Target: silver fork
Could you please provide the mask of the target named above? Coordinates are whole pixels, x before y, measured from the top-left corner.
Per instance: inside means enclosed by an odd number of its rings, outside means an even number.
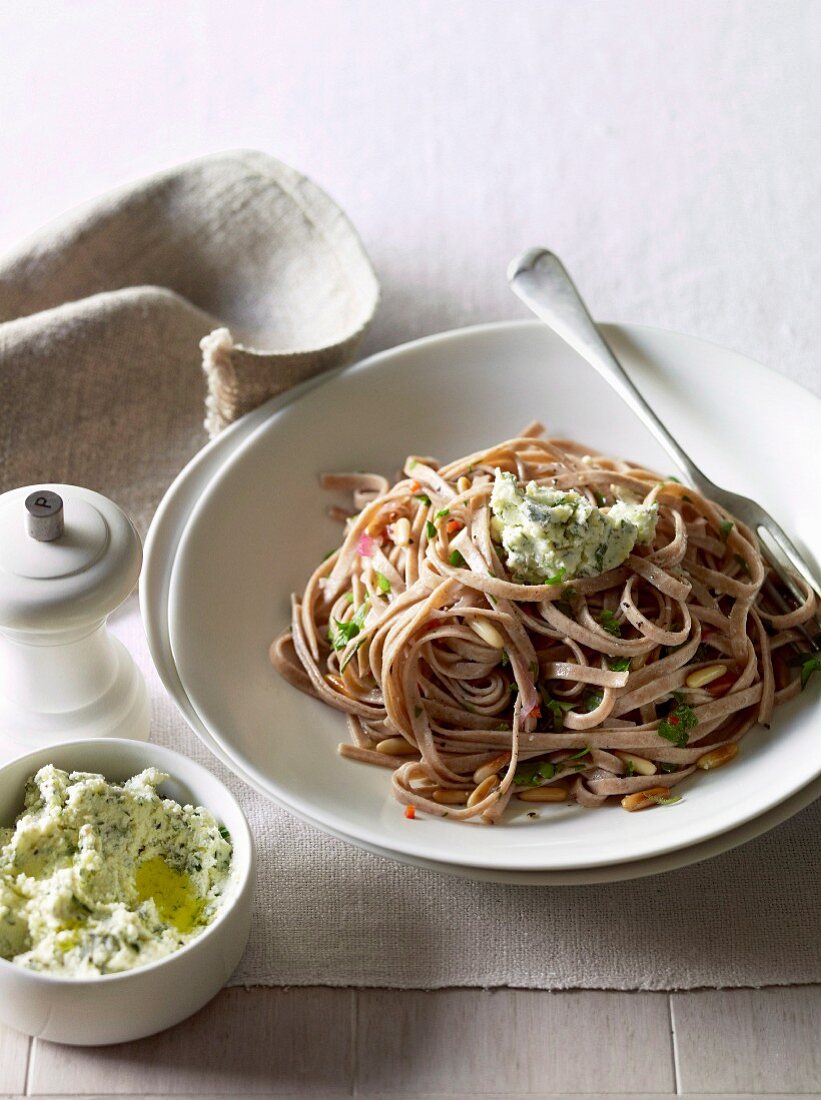
[[[756,533],[764,555],[786,588],[801,603],[805,598],[789,569],[795,570],[818,594],[820,585],[812,569],[779,524],[755,501],[715,485],[696,465],[681,447],[632,383],[596,325],[571,279],[558,257],[543,248],[532,248],[513,260],[508,270],[508,278],[511,288],[526,305],[577,352],[606,380],[643,422],[675,462],[693,487],[735,516]],[[784,611],[789,606],[772,584],[768,591]],[[804,629],[805,636],[814,650],[819,650],[819,643]],[[762,530],[771,542],[762,540]]]

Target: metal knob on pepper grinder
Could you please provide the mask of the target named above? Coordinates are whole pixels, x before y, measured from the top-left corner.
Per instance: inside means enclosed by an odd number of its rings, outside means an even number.
[[[142,557],[140,538],[127,516],[104,495],[70,484],[22,487],[0,495],[0,762],[58,741],[111,736],[147,740],[150,726],[150,707],[143,677],[126,648],[108,633],[105,620],[131,594],[139,575]]]

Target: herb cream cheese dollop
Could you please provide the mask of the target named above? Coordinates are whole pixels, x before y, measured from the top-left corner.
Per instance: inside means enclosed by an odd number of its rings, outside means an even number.
[[[654,539],[658,512],[657,504],[644,505],[618,500],[607,510],[600,509],[585,496],[573,490],[559,490],[532,481],[524,485],[512,474],[497,470],[491,498],[492,529],[506,552],[506,563],[511,573],[524,582],[533,584],[556,583],[576,577],[593,576],[615,568],[625,561],[637,543],[649,543]]]
[[[27,782],[24,809],[13,828],[0,829],[0,956],[27,968],[64,977],[84,977],[121,972],[167,956],[194,939],[215,918],[231,878],[232,848],[229,835],[208,810],[162,798],[155,789],[169,776],[151,767],[121,785],[111,784],[100,774],[63,771],[49,764]]]

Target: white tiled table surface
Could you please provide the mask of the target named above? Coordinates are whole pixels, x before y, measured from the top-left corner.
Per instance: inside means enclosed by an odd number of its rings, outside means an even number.
[[[157,1037],[113,1048],[67,1048],[0,1031],[0,1093],[59,1096],[87,1095],[216,1096],[458,1096],[733,1095],[818,1095],[821,1084],[821,997],[817,986],[783,989],[657,993],[446,990],[435,992],[327,989],[233,989],[225,991],[193,1019]]]
[[[821,103],[818,80],[821,3],[812,0],[302,0],[40,2],[6,0],[0,7],[3,204],[0,247],[7,247],[61,210],[121,182],[180,160],[226,147],[259,147],[305,170],[333,194],[357,224],[383,283],[383,303],[366,351],[458,324],[521,315],[504,286],[505,262],[526,244],[548,243],[565,258],[599,317],[645,322],[701,335],[746,352],[817,391],[821,317],[813,297],[821,280],[821,205],[817,201]],[[821,1088],[821,989],[808,986],[782,989],[661,993],[486,991],[393,992],[327,989],[226,991],[194,1019],[159,1037],[121,1048],[72,1050],[0,1032],[0,1094],[377,1095],[817,1094]],[[808,929],[808,949],[818,948],[818,929]]]

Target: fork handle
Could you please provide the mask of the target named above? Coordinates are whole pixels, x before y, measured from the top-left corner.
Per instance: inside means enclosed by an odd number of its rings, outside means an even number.
[[[524,252],[511,263],[508,272],[510,286],[520,299],[542,320],[576,351],[615,389],[661,444],[695,488],[708,495],[715,487],[683,450],[633,384],[600,332],[565,268],[555,254],[542,248],[534,248]]]

